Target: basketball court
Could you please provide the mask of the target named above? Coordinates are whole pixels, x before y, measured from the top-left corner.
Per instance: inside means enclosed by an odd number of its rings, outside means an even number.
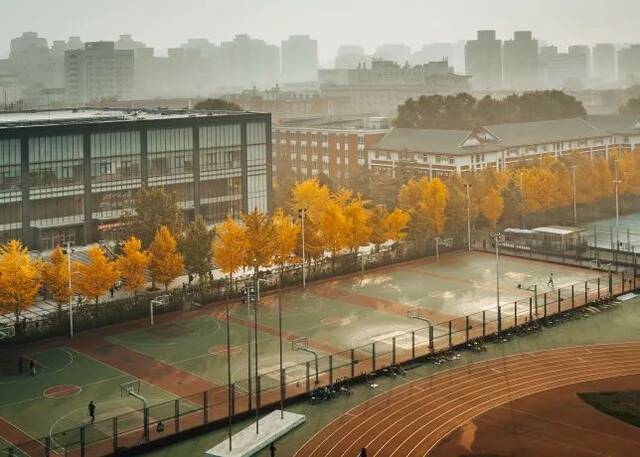
[[[61,434],[66,430],[86,426],[86,442],[108,439],[114,431],[110,418],[118,415],[118,431],[139,428],[144,420],[141,416],[142,399],[122,393],[122,386],[134,381],[136,393],[150,405],[149,424],[173,415],[174,399],[227,385],[226,319],[224,306],[202,308],[182,315],[167,315],[156,318],[153,327],[148,320],[108,329],[95,336],[88,332],[81,334],[68,345],[25,354],[17,354],[0,364],[0,417],[21,430],[26,437],[38,438],[50,435],[61,448],[77,439]],[[410,350],[412,345],[425,346],[429,342],[423,331],[431,322],[435,338],[447,333],[447,321],[496,306],[496,273],[495,256],[483,253],[456,252],[338,278],[309,284],[306,289],[296,288],[284,291],[279,299],[277,292],[262,296],[258,310],[258,364],[262,390],[278,386],[280,380],[278,310],[281,303],[284,366],[288,383],[314,378],[316,371],[327,372],[329,362],[334,369],[349,363],[350,350],[355,347],[367,348],[376,341],[382,354],[391,350],[383,343],[393,340],[398,350]],[[541,293],[594,278],[602,272],[556,264],[503,256],[500,264],[501,304],[531,297],[534,289]],[[255,369],[255,360],[248,364],[249,356],[255,357],[255,330],[252,310],[238,301],[230,306],[231,377],[239,394],[252,390],[246,379]],[[198,405],[198,399],[180,400],[180,413]],[[96,404],[96,422],[92,425],[86,408],[90,400]],[[36,376],[31,375],[28,368],[31,358],[36,362]],[[22,373],[18,372],[19,357],[24,357]],[[420,330],[411,341],[409,332]],[[553,284],[547,284],[552,273]]]

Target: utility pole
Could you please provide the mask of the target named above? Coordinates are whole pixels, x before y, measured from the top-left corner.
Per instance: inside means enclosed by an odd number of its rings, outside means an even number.
[[[68,240],[66,244],[67,248],[67,256],[68,278],[69,302],[69,316],[70,334],[70,338],[74,338],[73,315],[73,303],[72,282],[71,278],[72,274],[71,263],[71,256],[72,252],[71,247],[71,242]]]
[[[618,164],[619,160],[616,158],[614,161],[614,167],[615,177],[614,181],[615,187],[615,195],[616,217],[616,251],[620,250],[619,249],[619,185],[621,182],[618,177]]]
[[[576,184],[576,164],[571,167],[572,171],[572,177],[573,199],[573,206],[574,226],[578,227],[577,226],[577,205]]]
[[[468,251],[471,252],[471,232],[470,211],[470,189],[471,185],[467,183],[465,184],[464,185],[466,190],[467,208],[467,225],[468,247]]]
[[[306,261],[305,256],[305,231],[304,227],[307,209],[303,208],[298,210],[298,216],[301,220],[302,244],[302,282],[303,288],[306,288],[306,282],[305,265]]]

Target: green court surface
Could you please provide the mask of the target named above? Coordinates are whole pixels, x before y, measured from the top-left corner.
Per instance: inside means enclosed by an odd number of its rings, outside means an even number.
[[[288,383],[306,378],[306,362],[313,368],[313,353],[292,350],[291,340],[308,337],[308,347],[320,357],[319,371],[327,370],[328,358],[323,356],[334,353],[333,368],[349,361],[349,349],[358,346],[370,347],[372,342],[398,336],[397,346],[404,350],[406,332],[423,329],[416,337],[416,345],[426,344],[424,328],[426,324],[406,316],[410,309],[419,308],[431,314],[435,324],[495,306],[495,258],[492,254],[458,252],[440,256],[440,261],[429,258],[327,281],[308,284],[307,289],[295,288],[283,292],[281,297],[284,344],[283,357]],[[140,401],[131,397],[121,398],[120,385],[135,378],[129,374],[62,346],[28,355],[38,361],[38,375],[18,374],[15,366],[0,366],[0,416],[35,438],[53,433],[57,444],[78,439],[74,436],[60,436],[57,432],[88,424],[87,405],[91,399],[97,404],[97,423],[88,427],[88,441],[109,436],[113,428],[109,418],[118,414],[121,430],[141,425]],[[143,321],[138,329],[124,331],[114,328],[105,338],[127,353],[154,360],[160,364],[182,370],[217,385],[225,385],[227,380],[226,327],[224,307],[216,306],[151,327]],[[501,260],[500,274],[502,303],[530,296],[533,285],[537,285],[539,294],[552,289],[546,283],[553,272],[555,288],[597,277],[603,272],[504,256]],[[277,386],[279,381],[278,294],[271,293],[262,297],[258,311],[259,370],[263,389]],[[230,330],[232,378],[240,391],[247,390],[248,333],[251,339],[251,351],[254,356],[253,315],[248,315],[246,305],[236,303],[231,306]],[[153,385],[142,383],[141,393],[152,406],[176,398],[173,394]],[[151,411],[151,420],[164,415],[159,406]],[[447,331],[446,326],[435,326],[435,337]],[[43,395],[50,388],[53,393],[63,393],[58,399]]]
[[[640,298],[623,303],[615,308],[590,317],[568,322],[525,337],[518,337],[507,343],[497,344],[487,344],[487,352],[477,353],[462,352],[460,360],[440,366],[426,363],[407,371],[406,377],[393,378],[385,376],[375,378],[379,388],[372,389],[365,385],[356,386],[353,390],[354,394],[349,397],[340,397],[334,401],[313,405],[308,402],[301,402],[286,408],[289,411],[306,415],[306,423],[279,440],[276,444],[278,455],[290,456],[312,436],[331,421],[355,406],[377,395],[410,381],[428,376],[451,368],[504,356],[538,351],[560,347],[633,341],[640,341]],[[216,431],[146,454],[151,457],[166,457],[180,455],[204,455],[205,451],[226,439],[227,429],[222,428]],[[244,421],[233,425],[234,432],[251,425],[253,421]],[[258,457],[268,457],[269,451],[265,450],[257,454]]]
[[[0,416],[32,437],[42,437],[85,425],[89,422],[87,407],[92,400],[97,404],[96,423],[88,429],[88,434],[100,432],[101,420],[140,409],[140,402],[132,397],[121,398],[120,385],[134,379],[132,376],[84,356],[69,348],[63,346],[36,352],[32,352],[27,355],[36,361],[36,376],[32,375],[26,366],[22,374],[17,373],[17,367],[9,371],[5,365],[0,381]],[[164,402],[174,397],[152,385],[142,383],[140,391],[151,404]],[[66,440],[73,441],[75,437],[67,435]],[[54,443],[64,447],[65,442]]]

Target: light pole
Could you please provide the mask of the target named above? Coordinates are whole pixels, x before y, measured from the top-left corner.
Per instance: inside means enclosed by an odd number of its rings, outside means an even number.
[[[254,338],[255,352],[254,356],[255,366],[255,375],[256,381],[255,385],[256,397],[256,434],[259,434],[259,425],[260,395],[260,380],[258,368],[259,367],[258,346],[258,315],[259,279],[258,277],[259,269],[256,269],[255,274],[255,280],[254,293],[256,294],[254,297]],[[255,266],[259,262],[255,258],[253,262]]]
[[[250,325],[247,325],[247,367],[248,373],[247,377],[248,389],[248,410],[252,409],[251,408],[252,378],[252,374],[251,363],[252,359],[251,354],[251,329]],[[247,303],[247,319],[250,319],[251,315],[251,303],[253,291],[253,287],[245,287],[243,291],[243,296],[242,301]]]
[[[522,228],[525,228],[524,213],[525,204],[524,195],[524,183],[523,174],[521,171],[519,178],[520,184],[521,204],[521,220]]]
[[[306,288],[305,260],[305,231],[304,227],[307,209],[303,208],[298,210],[298,216],[301,220],[302,244],[302,280],[303,288]]]
[[[492,236],[495,245],[496,253],[496,294],[497,306],[500,307],[500,280],[499,257],[499,247],[500,243],[504,242],[505,238],[502,233],[498,232]]]
[[[615,195],[616,217],[616,252],[619,248],[619,185],[621,182],[618,177],[618,164],[619,160],[616,158],[614,161],[614,169],[615,177],[614,181],[615,187]]]
[[[231,383],[231,367],[230,334],[230,319],[229,298],[230,286],[227,290],[226,311],[226,328],[227,362],[227,386],[228,394],[227,398],[228,404],[228,429],[229,451],[232,451],[232,422],[233,418],[232,403],[233,403]]]
[[[73,298],[71,276],[72,275],[71,268],[71,256],[72,252],[71,246],[71,242],[68,240],[66,244],[67,248],[67,257],[68,279],[69,303],[69,316],[70,334],[70,338],[73,338],[74,334],[73,319]]]
[[[467,225],[468,247],[468,251],[471,252],[471,233],[470,212],[470,189],[471,185],[467,183],[464,184],[466,190],[467,208]]]
[[[572,173],[572,177],[573,199],[573,206],[574,226],[578,227],[577,226],[577,205],[576,184],[576,170],[577,166],[573,165],[572,167],[571,165]]]
[[[280,264],[279,275],[278,302],[278,318],[279,340],[279,354],[280,386],[280,405],[281,419],[284,419],[284,381],[285,381],[283,373],[283,355],[282,332],[282,289],[283,269],[284,263],[282,258],[277,254],[275,257],[276,263]]]

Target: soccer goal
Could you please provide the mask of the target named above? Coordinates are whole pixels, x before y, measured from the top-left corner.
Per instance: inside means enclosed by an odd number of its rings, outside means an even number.
[[[292,340],[291,342],[293,351],[303,351],[311,354],[314,356],[315,368],[315,375],[316,385],[319,381],[319,372],[318,353],[310,348],[309,347],[308,337],[300,337]]]

